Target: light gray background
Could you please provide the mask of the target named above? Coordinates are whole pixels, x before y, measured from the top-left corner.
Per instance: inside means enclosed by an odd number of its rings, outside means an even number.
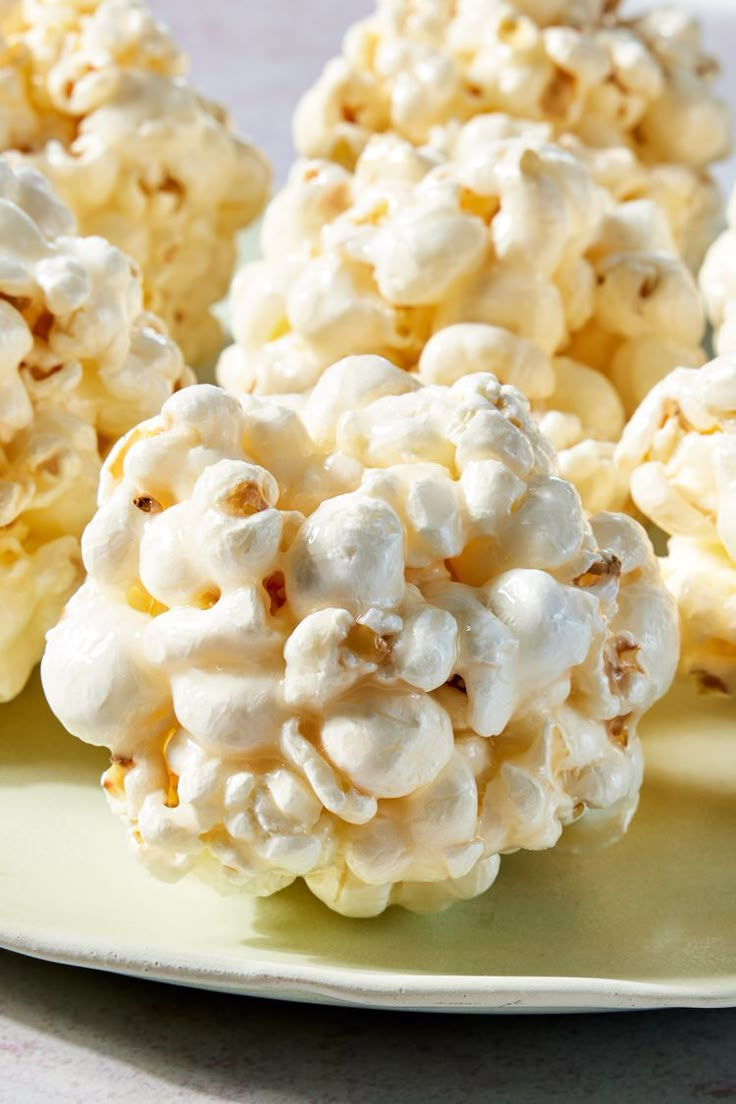
[[[176,1104],[181,1101],[242,1101],[255,1104],[379,1104],[453,1104],[482,1101],[504,1104],[593,1101],[597,1104],[682,1104],[736,1100],[736,1011],[651,1013],[529,1018],[407,1015],[280,1004],[174,988],[51,965],[0,952],[0,1104],[85,1104],[99,1101],[114,1104]],[[193,77],[204,92],[228,102],[241,130],[253,136],[270,154],[280,181],[292,156],[289,119],[298,95],[338,46],[344,27],[370,7],[365,0],[153,0],[154,10],[170,22],[183,46],[193,55]],[[736,55],[736,20],[720,16],[711,20],[708,38],[724,57]],[[730,98],[736,104],[736,68]]]

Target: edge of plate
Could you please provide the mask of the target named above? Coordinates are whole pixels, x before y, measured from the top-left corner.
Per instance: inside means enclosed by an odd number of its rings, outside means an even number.
[[[640,1010],[670,1008],[726,1008],[736,1006],[736,975],[698,979],[673,979],[667,983],[608,978],[517,976],[422,975],[317,966],[301,963],[297,966],[267,960],[235,970],[230,959],[219,956],[169,955],[164,952],[121,947],[114,950],[100,940],[82,945],[9,931],[0,931],[0,949],[52,962],[185,986],[263,998],[370,1008],[420,1011],[533,1012]]]

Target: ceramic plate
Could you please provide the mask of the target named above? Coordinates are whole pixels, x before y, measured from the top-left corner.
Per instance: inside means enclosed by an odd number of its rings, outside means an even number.
[[[396,908],[370,922],[335,916],[299,887],[265,900],[219,896],[192,877],[173,885],[154,882],[127,852],[122,826],[109,813],[97,781],[106,764],[104,753],[71,739],[50,716],[35,678],[22,697],[0,709],[0,946],[47,959],[208,988],[300,1000],[399,1008],[538,1011],[736,1005],[736,708],[732,702],[697,697],[689,687],[677,687],[643,726],[649,770],[639,813],[627,838],[611,849],[579,855],[567,849],[506,857],[497,883],[485,896],[432,917],[416,917]]]
[[[606,851],[578,854],[563,845],[548,853],[515,855],[504,859],[498,882],[485,896],[433,917],[416,917],[395,908],[374,921],[346,920],[327,911],[305,889],[294,887],[268,900],[252,900],[237,894],[222,898],[192,877],[172,886],[153,881],[127,852],[122,826],[109,814],[97,780],[106,763],[105,754],[71,739],[50,716],[35,677],[23,696],[0,709],[0,947],[56,961],[219,990],[308,1001],[398,1008],[494,1011],[540,1011],[736,1005],[736,706],[723,700],[698,698],[690,687],[677,687],[643,725],[648,770],[639,813],[626,839]],[[732,0],[708,0],[708,41],[726,55],[736,33]],[[736,175],[732,161],[719,172],[726,187]],[[244,239],[243,259],[254,254],[255,235]],[[733,72],[726,94],[736,101]]]

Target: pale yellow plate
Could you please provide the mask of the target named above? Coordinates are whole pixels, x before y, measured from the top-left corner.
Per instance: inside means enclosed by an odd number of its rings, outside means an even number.
[[[394,908],[378,920],[350,921],[332,914],[301,888],[259,902],[240,895],[223,898],[192,878],[173,885],[156,883],[127,853],[122,826],[110,815],[97,782],[106,756],[70,738],[50,716],[36,679],[18,701],[0,708],[0,946],[52,960],[215,989],[303,1000],[404,1008],[532,1011],[736,1005],[736,707],[732,702],[697,697],[690,688],[678,687],[644,726],[649,769],[640,811],[628,836],[614,848],[581,857],[562,850],[506,857],[497,885],[482,898],[433,917],[416,917]]]

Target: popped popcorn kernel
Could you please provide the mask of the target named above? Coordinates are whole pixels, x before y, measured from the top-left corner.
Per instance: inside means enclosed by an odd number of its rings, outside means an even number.
[[[709,318],[715,330],[715,344],[717,353],[725,355],[736,350],[736,188],[730,200],[728,211],[728,227],[711,246],[700,273],[700,284],[705,300]]]
[[[266,896],[300,878],[331,908],[352,916],[374,916],[391,904],[428,912],[484,892],[495,879],[503,851],[554,846],[565,825],[593,810],[625,823],[633,813],[642,776],[637,721],[670,684],[678,658],[675,613],[644,531],[624,514],[602,514],[588,522],[576,491],[556,474],[554,451],[538,430],[525,396],[488,373],[465,375],[451,384],[421,382],[376,356],[330,365],[299,411],[269,397],[233,397],[214,387],[193,387],[172,396],[157,417],[130,432],[104,466],[98,511],[82,540],[88,578],[50,634],[41,672],[47,697],[63,724],[87,742],[109,746],[114,762],[103,783],[112,808],[126,824],[132,849],[156,874],[171,879],[189,871]]]

